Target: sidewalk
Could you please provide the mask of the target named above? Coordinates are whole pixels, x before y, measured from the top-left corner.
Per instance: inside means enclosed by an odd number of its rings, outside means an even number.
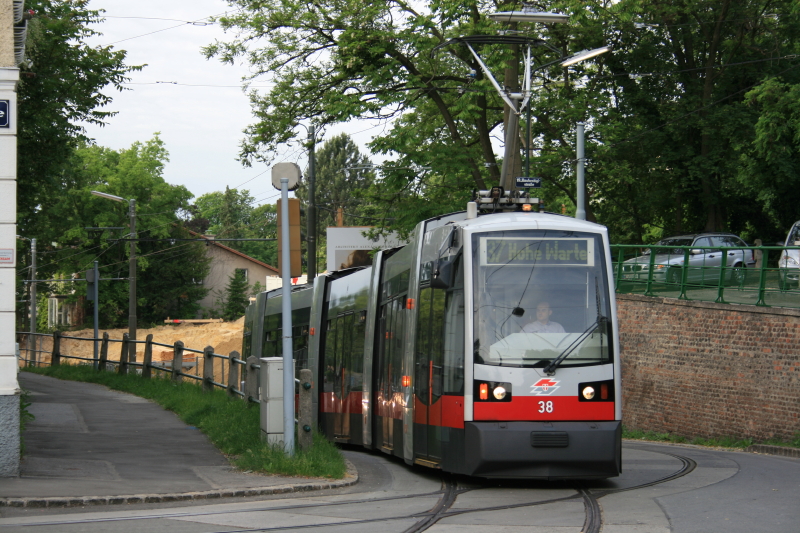
[[[19,385],[30,392],[32,405],[27,409],[37,418],[28,424],[24,437],[26,451],[19,478],[0,478],[0,506],[30,507],[73,506],[98,504],[143,503],[271,494],[343,487],[357,482],[356,472],[349,472],[345,479],[338,481],[238,473],[200,431],[183,423],[176,415],[145,399],[108,389],[100,385],[60,380],[21,371]]]

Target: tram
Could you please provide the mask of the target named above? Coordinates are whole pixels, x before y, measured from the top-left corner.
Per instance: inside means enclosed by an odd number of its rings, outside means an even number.
[[[588,479],[615,477],[621,472],[621,384],[618,332],[609,242],[606,227],[556,214],[525,211],[524,198],[512,209],[487,213],[477,207],[483,199],[471,203],[467,210],[419,222],[406,246],[376,252],[372,266],[336,271],[317,277],[312,285],[292,286],[292,342],[296,369],[311,368],[316,425],[329,440],[375,449],[416,464],[449,472],[487,478]],[[244,355],[282,357],[281,289],[261,293],[246,312]]]

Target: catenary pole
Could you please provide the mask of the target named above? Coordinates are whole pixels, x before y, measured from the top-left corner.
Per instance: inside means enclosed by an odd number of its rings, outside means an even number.
[[[37,256],[36,245],[36,238],[31,238],[31,269],[30,310],[30,328],[31,338],[28,344],[29,347],[33,343],[33,350],[32,359],[34,366],[35,366],[38,358],[36,350],[37,346],[36,337],[37,315],[37,309],[36,304],[37,300],[36,287]]]
[[[136,225],[135,199],[129,199],[129,206],[130,227],[131,237],[130,245],[129,270],[129,341],[135,341],[137,332],[137,307],[136,296],[137,292],[136,283],[136,238],[137,240]],[[129,361],[136,361],[136,342],[129,342]]]
[[[93,322],[94,330],[93,334],[94,340],[93,345],[93,358],[95,371],[98,367],[98,347],[99,325],[99,283],[100,279],[99,272],[98,261],[94,261],[93,264],[94,277],[93,292],[94,305],[93,314]]]
[[[308,138],[310,143],[309,154],[308,195],[308,212],[306,216],[307,226],[307,279],[308,283],[312,283],[316,275],[317,267],[316,232],[315,176],[315,147],[316,143],[315,132],[315,127],[311,124],[308,129]]]
[[[584,165],[584,122],[577,122],[577,146],[576,150],[577,154],[577,202],[575,219],[586,220],[585,201],[585,188]]]

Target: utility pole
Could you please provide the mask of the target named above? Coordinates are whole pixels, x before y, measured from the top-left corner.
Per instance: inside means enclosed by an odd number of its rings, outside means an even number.
[[[308,194],[307,231],[307,277],[308,283],[312,283],[316,275],[317,265],[316,234],[316,217],[315,194],[315,129],[312,123],[308,129],[308,138],[310,143],[309,152]]]
[[[586,220],[585,201],[585,188],[584,165],[584,122],[577,122],[577,145],[576,149],[577,161],[577,187],[576,210],[575,219]]]
[[[129,341],[136,341],[137,325],[136,278],[136,241],[137,237],[136,228],[135,199],[129,199],[130,232],[131,236],[130,245],[129,270]],[[136,342],[129,342],[129,361],[136,362]]]
[[[128,199],[130,224],[129,273],[129,340],[136,341],[137,322],[136,311],[137,304],[136,297],[136,242],[137,238],[136,225],[135,199]],[[124,198],[107,193],[98,191],[91,191],[91,194],[111,200],[119,202],[126,202]],[[136,342],[129,342],[129,361],[134,362],[136,359]]]
[[[93,261],[93,276],[94,284],[92,288],[92,296],[94,301],[93,316],[94,337],[93,346],[93,357],[95,370],[97,370],[99,358],[98,353],[99,317],[99,286],[100,276],[99,272],[98,261]]]
[[[37,316],[36,299],[37,301],[36,286],[36,273],[37,269],[36,246],[36,238],[31,238],[31,270],[30,309],[30,340],[28,344],[30,347],[31,341],[33,344],[33,354],[32,356],[33,366],[36,366],[37,358],[37,345],[35,333],[36,333]]]

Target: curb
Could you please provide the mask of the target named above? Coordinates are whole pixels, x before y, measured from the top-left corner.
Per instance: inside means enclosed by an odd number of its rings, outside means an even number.
[[[755,453],[800,458],[800,448],[796,448],[780,446],[764,445],[751,445],[745,449],[745,451]]]
[[[100,505],[135,504],[219,499],[223,498],[256,496],[281,494],[341,488],[355,485],[359,480],[358,472],[351,463],[347,460],[347,472],[343,480],[324,482],[317,481],[313,482],[241,489],[226,489],[180,493],[146,494],[103,496],[29,498],[0,498],[0,507],[18,507],[39,508],[62,507],[76,507]]]

